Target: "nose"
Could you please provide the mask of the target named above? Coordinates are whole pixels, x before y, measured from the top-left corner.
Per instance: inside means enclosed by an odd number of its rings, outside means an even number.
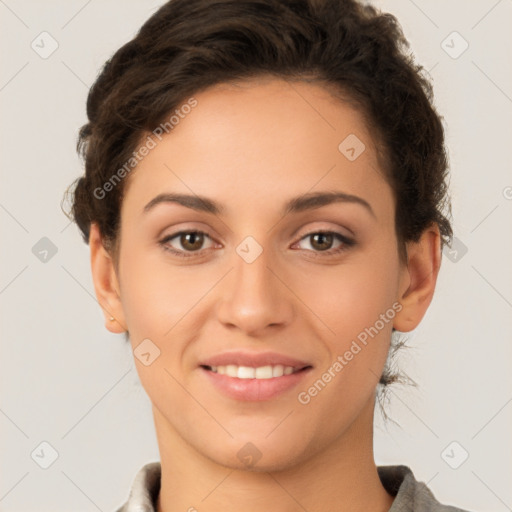
[[[273,266],[268,251],[265,250],[250,264],[236,254],[234,258],[234,268],[226,278],[220,291],[221,297],[217,303],[217,319],[230,329],[238,329],[248,335],[257,336],[265,333],[270,329],[282,328],[290,324],[294,314],[293,299],[293,294],[287,286],[286,281]]]

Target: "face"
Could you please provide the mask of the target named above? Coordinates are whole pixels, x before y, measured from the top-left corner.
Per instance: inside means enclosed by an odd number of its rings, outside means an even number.
[[[410,283],[408,270],[400,263],[394,226],[395,208],[392,191],[380,171],[374,143],[359,111],[333,97],[320,85],[261,79],[236,86],[220,85],[194,96],[198,103],[142,160],[129,178],[122,206],[118,273],[119,304],[110,304],[117,318],[128,330],[134,351],[144,341],[151,365],[134,358],[140,380],[152,402],[157,427],[169,440],[180,439],[211,460],[232,467],[244,466],[239,451],[250,442],[261,455],[259,467],[277,469],[299,463],[340,439],[372,401],[388,353],[391,331],[402,305],[397,302]],[[177,194],[190,197],[185,201],[170,200]],[[257,368],[255,375],[238,366]],[[293,366],[293,374],[280,366]]]

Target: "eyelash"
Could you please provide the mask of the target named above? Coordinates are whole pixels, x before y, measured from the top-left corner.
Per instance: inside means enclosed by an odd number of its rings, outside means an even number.
[[[338,255],[356,245],[355,241],[337,232],[325,230],[318,230],[307,233],[299,239],[299,242],[315,234],[332,235],[344,244],[337,248],[324,251],[320,251],[306,250],[312,253],[313,257],[328,257]],[[211,239],[211,237],[206,232],[198,230],[184,230],[167,236],[159,242],[162,248],[176,256],[184,258],[196,257],[200,251],[179,251],[172,248],[167,245],[169,241],[183,234],[196,234],[205,235]]]

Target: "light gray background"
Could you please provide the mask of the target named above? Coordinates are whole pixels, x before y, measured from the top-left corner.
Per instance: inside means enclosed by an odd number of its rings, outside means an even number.
[[[76,133],[85,120],[86,94],[105,60],[130,38],[163,1],[79,0],[56,1],[0,0],[0,35],[3,53],[0,74],[1,139],[1,180],[0,207],[2,262],[0,267],[1,349],[1,458],[0,511],[111,511],[124,502],[136,471],[147,462],[159,459],[149,400],[140,385],[129,347],[122,336],[105,331],[101,310],[95,300],[90,272],[88,248],[59,208],[64,190],[83,170],[75,151]],[[418,479],[426,482],[440,501],[479,511],[512,511],[512,371],[512,265],[512,199],[511,146],[512,137],[511,0],[415,0],[383,0],[374,3],[397,16],[419,62],[432,74],[438,108],[444,116],[449,147],[455,235],[467,249],[444,256],[436,296],[424,320],[411,337],[412,349],[404,351],[399,364],[420,387],[393,389],[387,413],[402,426],[386,425],[376,411],[375,452],[377,464],[409,464]],[[45,60],[30,46],[47,30],[60,46]],[[48,237],[59,251],[43,263],[31,250],[42,237]],[[457,59],[448,55],[442,45],[458,53],[462,40],[448,36],[456,30],[470,45]],[[44,441],[58,451],[58,458],[47,470],[39,467],[52,453]],[[465,449],[470,457],[457,469],[450,468],[461,460]]]

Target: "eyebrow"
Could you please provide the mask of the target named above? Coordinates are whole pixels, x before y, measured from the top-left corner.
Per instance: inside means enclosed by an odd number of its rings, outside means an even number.
[[[358,204],[362,206],[376,219],[376,216],[370,204],[361,197],[341,192],[328,192],[322,192],[308,193],[291,199],[285,204],[282,213],[283,216],[291,213],[297,213],[318,208],[335,203],[347,203]],[[146,204],[142,212],[145,213],[149,211],[159,204],[164,203],[175,203],[194,210],[220,215],[225,211],[224,207],[215,201],[204,196],[172,193],[161,193]]]

